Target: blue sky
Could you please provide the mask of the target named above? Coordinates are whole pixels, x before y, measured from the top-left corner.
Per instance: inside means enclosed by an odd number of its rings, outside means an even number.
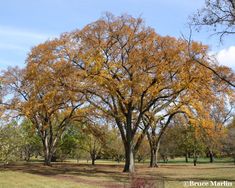
[[[64,32],[71,31],[77,28],[81,28],[87,24],[98,19],[106,12],[110,12],[116,15],[126,13],[136,17],[140,16],[145,19],[147,25],[155,28],[156,32],[162,35],[169,35],[177,37],[181,37],[181,33],[188,34],[187,21],[188,23],[188,16],[195,12],[199,8],[203,6],[205,0],[118,0],[39,0],[35,1],[31,0],[8,0],[1,2],[0,13],[0,69],[4,69],[8,66],[13,66],[17,65],[23,67],[27,54],[32,47],[48,39],[58,36]],[[211,46],[210,47],[211,51],[218,52],[218,58],[220,62],[234,68],[235,71],[235,54],[235,45],[232,40],[225,40],[224,44],[219,44],[218,38],[209,37],[210,34],[205,30],[204,30],[199,33],[193,33],[193,39],[200,41]]]

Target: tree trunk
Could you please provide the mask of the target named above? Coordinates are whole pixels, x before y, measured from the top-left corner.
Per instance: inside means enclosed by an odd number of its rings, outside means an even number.
[[[151,151],[150,162],[150,166],[148,167],[154,167],[154,166],[156,163],[156,149],[152,148],[151,147]]]
[[[44,165],[51,166],[52,158],[55,151],[55,150],[54,146],[56,142],[56,139],[54,143],[54,144],[51,142],[50,143],[48,138],[47,136],[44,140],[43,138],[44,155]]]
[[[95,165],[95,160],[96,159],[92,158],[92,165]]]
[[[52,162],[57,162],[58,158],[62,163],[63,159],[62,158],[64,157],[60,157],[60,159],[54,154],[52,154],[51,161]]]
[[[157,161],[158,155],[158,149],[154,149],[156,148],[150,150],[153,150],[151,152],[150,167],[158,167],[158,159]]]
[[[95,165],[96,155],[95,154],[91,154],[92,165]]]
[[[195,167],[197,164],[197,159],[198,157],[195,151],[194,152],[194,157],[193,162]]]
[[[52,153],[51,155],[50,152],[45,151],[44,154],[45,155],[44,158],[44,165],[51,166]]]
[[[126,140],[123,140],[124,145],[125,149],[125,164],[123,172],[128,172],[133,173],[135,171],[134,162],[134,148],[133,133],[134,135],[132,128],[132,115],[131,104],[129,104],[129,108],[128,113],[126,117]]]
[[[150,148],[150,166],[148,167],[153,167],[153,161],[154,153],[152,148]]]
[[[150,148],[150,166],[148,167],[153,167],[153,162],[154,154],[153,143],[151,138],[150,133],[147,132],[147,136]]]
[[[134,170],[134,150],[133,152],[134,148],[133,145],[130,143],[126,143],[125,146],[125,164],[123,172],[132,172],[130,173],[134,172],[135,168]]]
[[[210,163],[213,163],[214,161],[214,155],[212,151],[210,149],[209,152]]]
[[[150,163],[150,167],[158,167],[158,154],[160,146],[160,140],[159,138],[156,144],[157,145],[151,146],[153,147],[149,149],[151,149],[151,156]]]
[[[158,167],[157,160],[157,152],[158,154],[157,149],[153,149],[153,157],[152,166],[149,167]]]
[[[186,150],[185,157],[185,162],[188,163],[188,152]]]

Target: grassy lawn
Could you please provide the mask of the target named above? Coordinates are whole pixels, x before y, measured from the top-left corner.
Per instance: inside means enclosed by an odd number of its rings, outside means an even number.
[[[99,186],[90,185],[83,183],[78,183],[65,180],[61,181],[48,177],[26,173],[19,172],[13,171],[0,171],[0,188],[94,188]]]
[[[161,176],[165,181],[165,187],[168,188],[168,187],[179,188],[183,187],[185,182],[192,181],[198,182],[205,181],[209,182],[212,181],[219,181],[226,180],[230,182],[232,182],[233,186],[231,187],[235,187],[235,166],[232,164],[221,164],[223,163],[217,164],[199,164],[195,167],[190,164],[180,164],[176,163],[178,164],[163,164],[158,168],[153,170],[151,169],[144,169],[146,170],[141,172],[143,175],[150,174],[157,176]],[[192,187],[198,187],[196,186],[189,186]],[[212,187],[216,187],[214,186],[209,186]],[[199,186],[202,187],[204,186]]]
[[[215,158],[214,161],[214,163],[234,163],[234,160],[231,158]],[[179,158],[170,159],[169,157],[168,162],[169,163],[185,163],[185,158],[183,158],[177,157]],[[198,158],[198,161],[196,161],[200,164],[201,163],[209,163],[209,158]],[[193,163],[193,158],[189,158],[188,161],[189,163]],[[164,163],[164,161],[162,160],[159,161],[160,163]]]
[[[131,175],[127,173],[122,173],[123,163],[117,164],[119,163],[108,161],[97,161],[97,165],[93,166],[84,161],[80,161],[79,164],[69,161],[65,163],[56,163],[51,167],[47,167],[39,163],[19,163],[8,165],[6,168],[0,167],[0,188],[54,188],[75,188],[80,187],[85,188],[94,187],[127,187],[131,184],[137,187],[136,185],[140,185],[144,182],[150,185],[157,184],[162,185],[164,181],[165,188],[179,188],[184,187],[184,183],[188,181],[217,181],[226,180],[233,183],[233,187],[235,187],[235,164],[226,162],[224,163],[221,162],[212,164],[206,163],[200,163],[195,167],[190,163],[187,164],[178,162],[170,162],[166,164],[161,163],[159,168],[148,168],[148,164],[138,163],[136,165],[136,173]]]

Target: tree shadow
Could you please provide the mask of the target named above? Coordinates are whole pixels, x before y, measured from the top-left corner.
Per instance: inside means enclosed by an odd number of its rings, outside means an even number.
[[[0,171],[15,171],[44,176],[52,178],[65,180],[82,183],[86,183],[94,185],[105,187],[129,187],[136,184],[140,184],[147,183],[150,185],[157,182],[164,185],[164,181],[189,181],[189,176],[183,177],[178,177],[174,177],[173,175],[177,174],[177,168],[182,170],[187,167],[193,168],[194,170],[199,171],[218,169],[224,169],[235,168],[235,167],[231,166],[214,166],[216,167],[208,166],[199,166],[195,167],[187,165],[177,165],[169,164],[161,166],[155,169],[150,168],[146,165],[136,165],[136,173],[132,174],[128,173],[122,173],[123,165],[119,164],[96,164],[95,166],[88,164],[62,163],[55,163],[51,166],[46,166],[41,163],[33,163],[31,162],[27,163],[20,163],[10,164],[4,167],[0,167]],[[208,177],[192,177],[191,175],[190,180],[200,181],[204,180],[208,180]],[[209,180],[213,181],[216,180],[221,180],[217,177],[211,177]],[[166,171],[163,173],[161,173],[161,168],[172,170],[173,171]],[[224,180],[233,181],[235,180],[230,178],[226,179],[223,179]]]
[[[128,184],[130,178],[128,173],[123,173],[122,170],[122,166],[120,165],[103,165],[101,164],[93,166],[88,164],[79,164],[59,163],[55,163],[51,166],[46,166],[41,163],[23,163],[21,164],[10,164],[4,167],[0,167],[0,171],[14,171],[44,176],[58,179],[60,178],[69,180],[77,182],[82,182],[83,180],[87,180],[87,182],[92,182],[99,185],[106,182],[112,183],[127,184]],[[112,186],[110,187],[115,187],[115,184]]]

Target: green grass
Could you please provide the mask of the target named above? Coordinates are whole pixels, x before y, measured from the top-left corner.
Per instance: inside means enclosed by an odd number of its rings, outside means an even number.
[[[228,159],[224,159],[219,162],[211,164],[209,163],[199,163],[196,167],[191,163],[184,163],[180,162],[184,158],[177,158],[177,162],[161,163],[159,168],[149,168],[147,163],[136,163],[136,172],[134,176],[130,174],[122,172],[124,164],[111,161],[97,160],[95,166],[86,163],[88,161],[79,161],[79,165],[75,160],[70,160],[63,163],[54,163],[52,167],[45,166],[38,162],[29,163],[17,162],[16,164],[10,165],[5,168],[0,168],[0,188],[55,188],[75,188],[80,187],[84,188],[97,187],[122,187],[131,183],[134,178],[155,182],[165,182],[165,188],[180,188],[184,187],[184,181],[218,181],[225,180],[233,182],[233,187],[235,187],[235,165],[232,163],[228,163]]]
[[[214,161],[214,163],[232,163],[235,161],[231,158],[215,158]],[[185,158],[183,158],[177,157],[179,158],[169,159],[168,158],[168,163],[185,163]],[[197,163],[210,163],[209,158],[204,158],[200,157],[202,158],[198,158]],[[193,158],[189,158],[188,161],[188,163],[193,163]],[[161,163],[164,163],[164,161],[162,160],[158,161]]]
[[[198,166],[193,166],[192,164],[188,163],[189,164],[181,163],[169,163],[167,164],[160,164],[160,167],[152,170],[153,169],[146,169],[146,171],[141,171],[142,175],[150,174],[153,176],[158,177],[162,177],[165,181],[165,188],[183,188],[185,183],[185,182],[194,181],[198,182],[205,181],[210,183],[210,181],[217,181],[217,182],[225,180],[232,183],[232,187],[235,187],[235,166],[233,163],[227,164],[229,163],[216,163],[212,164],[208,163],[207,164],[203,163],[196,165]],[[199,187],[197,186],[190,186],[190,188],[194,188]],[[208,186],[199,186],[201,187],[208,187]],[[214,187],[215,188],[215,186],[209,186],[210,187]]]
[[[83,183],[78,183],[62,180],[58,180],[47,177],[25,173],[12,171],[0,171],[0,188],[92,188],[96,186],[87,185]]]

